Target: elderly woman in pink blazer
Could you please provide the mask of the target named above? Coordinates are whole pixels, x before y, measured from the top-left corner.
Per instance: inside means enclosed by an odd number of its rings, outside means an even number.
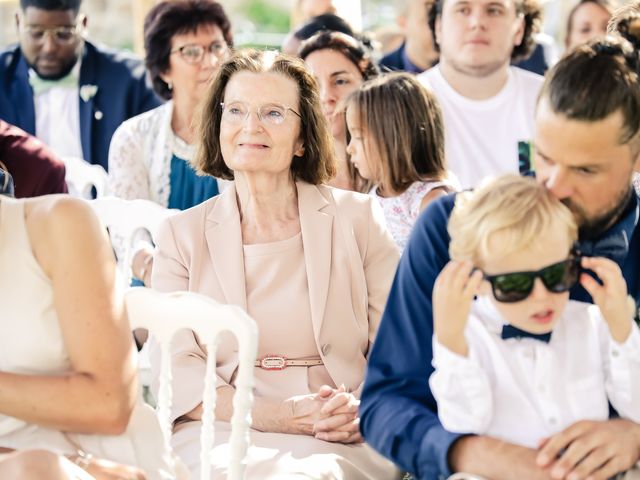
[[[234,182],[220,195],[168,219],[159,235],[152,279],[153,287],[161,291],[188,290],[209,295],[218,301],[242,306],[257,322],[260,333],[258,355],[262,360],[255,367],[255,399],[247,478],[274,479],[291,478],[388,479],[397,474],[394,467],[363,443],[359,432],[358,401],[365,370],[366,357],[372,345],[399,256],[380,214],[370,197],[321,185],[334,175],[336,168],[329,130],[320,108],[317,85],[300,60],[270,52],[241,52],[222,65],[203,106],[200,130],[201,144],[195,165],[201,172]],[[207,352],[190,331],[174,341],[174,447],[193,474],[199,474],[198,456],[202,390]],[[225,445],[229,435],[237,357],[235,340],[225,337],[219,348],[217,364],[218,398],[216,417],[215,479],[225,472]],[[269,358],[286,363],[285,369],[271,369]]]

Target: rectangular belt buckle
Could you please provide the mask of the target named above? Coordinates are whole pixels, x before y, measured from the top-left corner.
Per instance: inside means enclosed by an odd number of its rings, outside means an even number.
[[[260,361],[260,368],[267,370],[282,370],[286,368],[286,358],[282,356],[272,355],[265,355]]]

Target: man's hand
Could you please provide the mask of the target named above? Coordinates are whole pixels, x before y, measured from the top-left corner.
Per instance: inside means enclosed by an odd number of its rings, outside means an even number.
[[[628,420],[618,419],[604,421],[580,421],[551,437],[543,442],[536,460],[539,467],[550,468],[552,478],[558,480],[605,480],[619,473],[629,469],[640,460],[640,425]]]
[[[485,436],[466,436],[460,438],[454,443],[449,451],[449,462],[452,472],[464,472],[474,474],[492,480],[511,480],[515,479],[538,480],[550,480],[548,470],[535,465],[536,451],[532,449],[515,445],[493,438]]]

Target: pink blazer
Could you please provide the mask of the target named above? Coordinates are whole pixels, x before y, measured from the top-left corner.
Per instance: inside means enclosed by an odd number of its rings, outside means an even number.
[[[371,197],[329,187],[297,182],[298,205],[309,290],[309,297],[314,334],[319,354],[336,385],[343,384],[351,390],[359,393],[364,377],[367,354],[375,336],[398,262],[398,251],[386,227],[382,211]],[[152,280],[153,288],[162,291],[192,291],[208,295],[222,303],[234,304],[246,309],[243,246],[235,186],[230,186],[220,195],[167,219],[157,235],[158,252],[154,260]],[[174,383],[172,420],[188,412],[200,404],[204,383],[206,351],[191,332],[184,332],[174,338],[172,363]],[[217,365],[218,385],[231,384],[237,367],[236,340],[230,334],[219,343]]]

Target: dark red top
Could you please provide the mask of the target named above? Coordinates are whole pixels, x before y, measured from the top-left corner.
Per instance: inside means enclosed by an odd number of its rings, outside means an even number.
[[[13,178],[16,198],[31,197],[56,193],[68,193],[67,186],[65,182],[65,168],[63,162],[43,143],[35,137],[12,125],[0,120],[0,160],[7,168]]]

